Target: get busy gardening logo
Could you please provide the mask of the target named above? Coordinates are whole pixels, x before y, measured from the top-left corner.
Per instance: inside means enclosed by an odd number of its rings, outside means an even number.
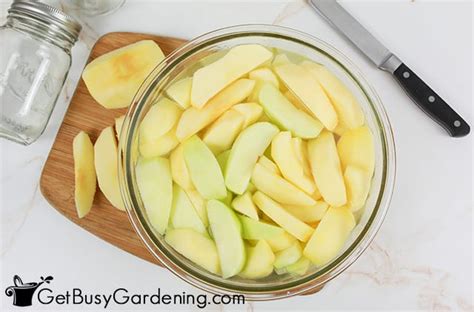
[[[38,282],[30,282],[24,283],[18,274],[13,277],[13,284],[5,289],[5,295],[12,298],[12,305],[18,307],[25,307],[43,305],[49,306],[53,305],[64,306],[62,305],[97,306],[107,309],[115,305],[163,305],[167,306],[172,305],[193,305],[201,309],[213,304],[220,305],[246,304],[244,295],[224,295],[190,294],[184,291],[180,293],[170,294],[162,290],[158,287],[155,292],[147,293],[132,293],[126,288],[120,287],[109,293],[89,293],[80,288],[73,288],[65,290],[54,290],[46,286],[53,280],[53,276],[41,277]]]

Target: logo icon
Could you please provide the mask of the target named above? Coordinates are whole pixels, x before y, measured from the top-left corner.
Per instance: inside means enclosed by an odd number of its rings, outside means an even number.
[[[44,283],[48,284],[53,280],[53,276],[47,276],[46,278],[42,277],[40,282],[34,282],[24,283],[18,275],[15,275],[13,278],[14,285],[6,288],[5,292],[8,297],[13,296],[13,306],[32,306],[32,298],[36,290]]]

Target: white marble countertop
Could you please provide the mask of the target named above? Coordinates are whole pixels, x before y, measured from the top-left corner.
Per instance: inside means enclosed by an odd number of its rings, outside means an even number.
[[[189,38],[220,27],[245,23],[273,23],[301,30],[325,40],[350,57],[359,67],[377,91],[385,105],[393,126],[398,156],[396,189],[386,221],[368,250],[348,270],[317,294],[264,303],[247,303],[243,306],[209,306],[210,311],[233,310],[252,311],[275,310],[289,311],[310,310],[450,310],[473,311],[473,266],[472,135],[459,139],[450,138],[415,106],[388,74],[376,69],[359,53],[330,27],[302,1],[128,1],[114,14],[104,17],[84,19],[85,28],[73,52],[73,65],[69,77],[47,129],[39,140],[27,148],[2,140],[0,144],[1,256],[1,311],[12,309],[11,298],[4,296],[3,289],[11,284],[13,274],[19,274],[26,280],[36,280],[42,275],[54,275],[54,289],[79,287],[88,292],[108,292],[118,287],[127,287],[130,291],[151,293],[158,287],[169,293],[185,291],[200,293],[167,271],[111,246],[65,219],[45,201],[38,188],[40,173],[92,45],[98,36],[113,31],[133,31]],[[473,123],[472,68],[472,28],[473,2],[403,0],[395,1],[374,1],[340,1],[370,30],[417,72],[467,120]],[[32,309],[53,310],[103,310],[96,306],[36,306]],[[145,305],[138,308],[145,310],[200,310],[195,306],[161,306]],[[3,24],[10,1],[0,1],[0,17]],[[109,309],[131,310],[133,306],[112,305]]]

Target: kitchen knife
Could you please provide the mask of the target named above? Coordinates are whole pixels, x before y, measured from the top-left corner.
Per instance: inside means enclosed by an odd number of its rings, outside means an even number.
[[[447,130],[452,137],[461,137],[467,135],[470,131],[470,126],[435,92],[405,64],[395,55],[391,52],[370,33],[335,0],[309,0],[310,5],[324,17],[338,30],[344,35],[356,46],[380,69],[391,72],[408,94],[419,107],[434,120]]]

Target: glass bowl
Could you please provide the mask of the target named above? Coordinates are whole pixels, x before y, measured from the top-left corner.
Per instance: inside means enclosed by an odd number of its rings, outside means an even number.
[[[247,300],[272,300],[315,291],[349,267],[369,245],[381,225],[388,208],[395,180],[395,148],[390,124],[386,113],[379,98],[354,64],[344,55],[328,44],[307,34],[288,28],[266,25],[244,25],[220,29],[198,37],[172,53],[148,76],[137,93],[126,116],[121,135],[119,168],[121,191],[129,217],[135,229],[149,250],[161,263],[178,277],[199,288],[217,294],[244,294]],[[199,60],[217,51],[238,45],[256,43],[290,52],[290,58],[301,55],[308,59],[323,64],[348,86],[358,100],[366,116],[366,123],[370,128],[374,136],[376,163],[372,185],[365,207],[356,217],[358,223],[340,254],[324,267],[312,268],[303,276],[296,276],[288,274],[280,275],[273,274],[263,279],[255,280],[247,280],[236,277],[225,279],[208,272],[186,259],[168,246],[163,237],[155,232],[147,219],[137,186],[134,169],[137,157],[138,126],[150,107],[170,84],[184,76],[190,75],[199,65]]]

